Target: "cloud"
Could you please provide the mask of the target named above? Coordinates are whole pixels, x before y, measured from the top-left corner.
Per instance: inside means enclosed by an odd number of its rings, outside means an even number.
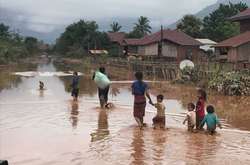
[[[29,24],[28,23],[27,28],[36,32],[42,33],[46,33],[53,32],[56,28],[56,26],[50,25],[38,24],[30,23],[32,24]]]
[[[5,8],[18,11],[25,14],[16,16],[19,20],[16,21],[25,20],[27,23],[27,27],[32,30],[45,33],[51,31],[60,26],[64,26],[73,22],[80,19],[96,20],[101,22],[108,21],[115,19],[136,18],[142,15],[149,17],[152,22],[152,26],[160,26],[160,24],[169,24],[174,22],[185,14],[190,13],[195,13],[204,7],[217,1],[215,0],[34,0],[18,0],[20,1],[12,0],[1,0],[0,5]]]

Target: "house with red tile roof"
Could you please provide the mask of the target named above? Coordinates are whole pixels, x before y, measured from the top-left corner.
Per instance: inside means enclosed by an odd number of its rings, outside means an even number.
[[[132,52],[133,54],[136,53],[140,56],[145,57],[158,57],[170,59],[179,62],[187,58],[196,61],[198,60],[199,54],[200,49],[199,48],[202,44],[198,41],[184,33],[178,30],[172,30],[166,29],[146,36],[140,39],[126,39],[122,42],[126,50],[127,48],[129,55],[131,52],[131,47],[133,47]]]
[[[250,63],[250,9],[246,9],[246,10],[230,18],[230,20],[240,22],[241,34],[238,35],[223,41],[219,43],[215,46],[215,52],[216,56],[219,61],[229,62],[236,63]]]
[[[120,56],[123,55],[123,40],[125,39],[126,35],[126,33],[124,32],[111,32],[107,33],[109,39],[112,44],[113,42],[113,52],[111,53],[116,54]]]
[[[132,38],[127,38],[125,39],[124,39],[122,44],[124,47],[124,53],[127,57],[127,55],[132,55],[137,56],[138,54],[138,48],[140,44],[139,43],[140,39]]]
[[[217,59],[221,60],[219,61],[234,62],[250,62],[250,31],[248,31],[246,32],[241,34],[223,41],[219,43],[215,46],[216,50]]]
[[[125,32],[111,32],[107,33],[107,34],[111,42],[115,43],[122,44],[122,42],[125,38],[126,35]]]

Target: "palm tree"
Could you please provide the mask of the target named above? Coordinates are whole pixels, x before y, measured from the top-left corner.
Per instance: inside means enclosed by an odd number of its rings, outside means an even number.
[[[123,26],[120,26],[118,22],[112,22],[114,23],[110,24],[111,30],[111,32],[119,32],[122,27]]]
[[[135,23],[134,31],[135,31],[139,32],[142,36],[143,34],[143,36],[149,34],[147,33],[151,33],[151,29],[152,29],[150,25],[149,26],[150,22],[149,19],[146,17],[140,16],[138,20],[138,23]]]

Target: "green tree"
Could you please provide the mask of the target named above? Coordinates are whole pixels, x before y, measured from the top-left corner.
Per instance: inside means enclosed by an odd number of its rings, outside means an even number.
[[[87,50],[88,48],[93,47],[96,39],[96,35],[98,27],[98,26],[95,21],[87,21],[81,20],[76,23],[74,23],[68,26],[65,31],[57,40],[56,46],[56,50],[62,53],[65,52],[69,51],[72,49],[74,49],[83,48]]]
[[[131,31],[128,35],[129,38],[139,38],[143,37],[148,34],[151,33],[151,29],[152,29],[150,25],[150,21],[147,17],[141,16],[140,16],[137,23],[135,23],[135,25],[133,29],[133,31]]]
[[[0,24],[0,64],[5,64],[11,62],[15,62],[21,59],[25,58],[34,54],[34,53],[39,51],[37,45],[37,39],[33,37],[26,37],[24,41],[24,37],[20,35],[18,31],[9,31],[10,27],[1,23]]]
[[[2,23],[0,23],[0,39],[5,39],[10,37],[9,26],[5,25]]]
[[[111,32],[119,32],[122,27],[123,26],[120,26],[118,22],[112,22],[114,23],[110,24],[111,30]]]
[[[68,55],[66,54],[74,55],[75,51],[77,55],[74,56],[78,57],[82,57],[88,50],[97,48],[98,49],[103,49],[107,47],[108,47],[109,41],[106,33],[98,31],[98,26],[95,21],[87,21],[81,20],[68,26],[65,31],[57,40],[55,47],[56,52],[58,52],[61,54]]]
[[[179,29],[186,33],[187,34],[195,38],[198,38],[202,36],[201,34],[202,26],[202,21],[198,18],[193,15],[185,15],[182,19],[180,23],[177,25],[177,29]]]
[[[236,35],[240,33],[239,23],[232,22],[229,20],[227,19],[229,18],[244,10],[248,8],[246,4],[241,2],[237,4],[234,4],[230,3],[226,5],[222,4],[220,4],[220,7],[209,15],[203,19],[203,27],[204,27],[202,31],[203,35],[213,40],[218,42],[229,38]]]
[[[36,38],[32,37],[26,37],[24,41],[24,44],[27,50],[32,54],[36,52],[38,48],[38,40]]]

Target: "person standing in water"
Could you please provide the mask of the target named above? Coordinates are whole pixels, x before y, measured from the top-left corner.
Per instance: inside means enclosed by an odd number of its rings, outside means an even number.
[[[71,95],[73,97],[73,101],[77,101],[78,100],[79,88],[79,77],[77,72],[74,72],[73,75],[73,77],[71,85],[72,88]]]
[[[144,124],[143,122],[143,118],[145,115],[146,102],[146,97],[149,99],[149,102],[152,103],[151,97],[150,96],[148,92],[148,86],[143,80],[143,73],[141,72],[136,72],[135,75],[136,81],[133,82],[132,87],[132,93],[134,96],[134,110],[133,114],[135,119],[138,124],[138,126],[142,129]],[[146,96],[145,98],[145,94]]]
[[[164,129],[165,127],[165,110],[166,108],[164,104],[163,103],[164,96],[162,94],[158,94],[160,95],[157,95],[157,103],[153,104],[155,103],[150,102],[150,104],[154,106],[156,109],[157,107],[157,112],[156,116],[152,119],[154,128],[155,130],[159,125],[161,129]]]
[[[187,120],[188,124],[187,127],[189,132],[193,132],[193,130],[196,125],[196,118],[195,105],[193,103],[189,103],[188,106],[188,111],[186,116],[183,122],[183,124],[185,124]]]
[[[98,94],[101,108],[107,107],[106,104],[107,106],[108,100],[108,95],[110,87],[109,84],[108,86],[102,89],[103,88],[98,87]],[[103,74],[107,76],[106,71],[107,70],[103,67],[101,67],[99,68],[99,72],[101,72]],[[95,78],[95,74],[94,72],[92,79],[93,81]]]
[[[39,81],[39,90],[44,90],[44,83],[41,81]]]
[[[207,95],[205,90],[201,89],[199,89],[198,92],[198,100],[196,104],[196,129],[202,130],[204,125],[205,124],[200,125],[205,116],[205,103],[207,99]]]
[[[215,115],[215,110],[213,106],[212,105],[208,105],[206,111],[207,109],[207,114],[204,118],[200,124],[200,127],[204,125],[206,122],[207,128],[207,132],[211,135],[212,135],[217,131],[215,131],[216,129],[217,124],[221,130],[222,127],[221,124],[216,114]]]

